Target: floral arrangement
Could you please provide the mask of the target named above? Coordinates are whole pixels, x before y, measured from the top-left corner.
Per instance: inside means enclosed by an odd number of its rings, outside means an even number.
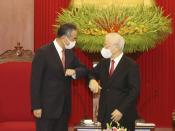
[[[155,47],[157,43],[164,39],[172,32],[171,25],[171,20],[168,16],[164,16],[163,10],[155,5],[151,6],[143,6],[145,5],[118,7],[114,6],[110,6],[110,8],[98,8],[97,6],[89,5],[84,5],[78,8],[74,6],[70,7],[67,9],[63,9],[61,13],[58,13],[56,20],[56,26],[55,24],[56,29],[62,24],[69,22],[74,23],[78,27],[79,31],[79,35],[77,41],[77,46],[83,50],[92,53],[100,52],[101,48],[103,47],[104,37],[106,33],[112,32],[116,32],[122,35],[125,39],[125,47],[124,51],[128,53],[137,52],[141,52],[146,51],[151,48]]]
[[[104,131],[127,131],[127,129],[123,127],[122,126],[121,128],[119,123],[117,123],[117,127],[112,127],[112,121],[109,125],[109,123],[107,123],[107,129],[103,130]]]

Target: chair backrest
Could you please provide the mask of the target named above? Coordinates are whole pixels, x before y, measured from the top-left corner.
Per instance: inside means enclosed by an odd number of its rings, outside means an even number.
[[[33,120],[33,118],[31,114],[30,99],[30,78],[31,66],[31,62],[8,62],[0,64],[0,121],[12,121],[16,120],[18,121]]]
[[[30,99],[30,81],[31,63],[33,56],[33,52],[30,50],[25,50],[18,42],[17,46],[15,46],[13,50],[8,50],[3,53],[4,54],[0,54],[0,121],[24,121],[33,120],[33,117],[31,112]]]

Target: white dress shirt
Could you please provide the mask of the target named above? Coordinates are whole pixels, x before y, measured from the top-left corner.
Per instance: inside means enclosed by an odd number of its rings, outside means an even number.
[[[121,54],[114,59],[113,60],[115,61],[114,66],[114,71],[120,61],[123,55],[123,51]],[[112,59],[110,62],[110,66],[109,70],[110,70],[112,63]]]
[[[57,43],[56,38],[53,42],[56,49],[58,53],[61,60],[62,60],[62,52],[63,50],[61,46]],[[72,78],[75,79],[76,79],[76,74],[72,75]]]
[[[56,38],[53,42],[56,49],[59,55],[60,59],[62,59],[62,52],[63,50],[61,46],[57,43]]]

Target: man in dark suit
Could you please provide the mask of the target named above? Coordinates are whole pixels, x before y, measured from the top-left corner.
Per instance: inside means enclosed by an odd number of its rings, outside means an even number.
[[[77,30],[75,26],[71,24],[67,23],[68,24],[61,25],[57,32],[57,37],[54,41],[47,45],[40,48],[36,53],[32,63],[31,84],[31,102],[33,113],[36,118],[36,131],[68,131],[68,120],[71,107],[71,93],[70,95],[71,80],[72,78],[76,79],[82,76],[87,76],[87,70],[85,66],[81,64],[74,54],[72,50],[71,50],[75,45],[77,34]]]
[[[110,123],[113,122],[114,126],[117,126],[117,121],[122,126],[123,126],[129,130],[127,131],[134,131],[135,123],[135,121],[137,117],[136,106],[136,102],[139,92],[140,81],[139,78],[139,72],[137,64],[132,60],[123,54],[124,42],[124,41],[123,37],[116,33],[108,33],[105,38],[104,47],[101,51],[102,56],[107,59],[105,59],[101,60],[93,70],[90,76],[89,88],[90,88],[92,92],[96,93],[101,89],[100,95],[98,120],[101,122],[103,130],[104,129],[106,128],[106,123]],[[99,85],[98,83],[97,81],[99,81]]]

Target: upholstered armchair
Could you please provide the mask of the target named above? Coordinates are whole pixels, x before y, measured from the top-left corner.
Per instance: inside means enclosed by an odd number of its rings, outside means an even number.
[[[35,126],[33,121],[33,117],[30,108],[31,110],[30,103],[30,78],[31,64],[32,56],[33,56],[31,51],[22,49],[20,45],[18,44],[14,50],[9,50],[0,55],[0,131],[35,131]]]

